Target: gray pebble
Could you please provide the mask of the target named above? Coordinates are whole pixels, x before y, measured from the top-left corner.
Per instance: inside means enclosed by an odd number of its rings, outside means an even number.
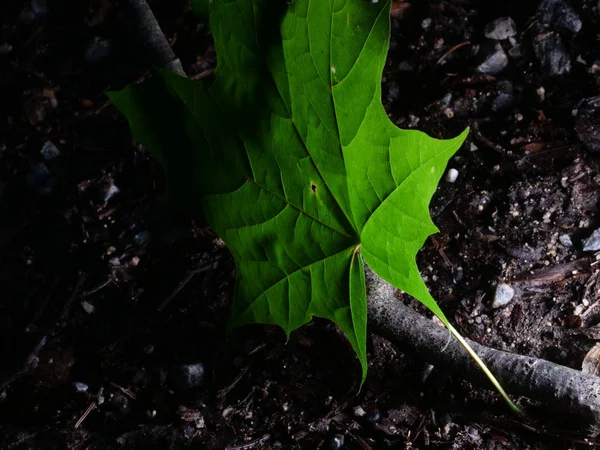
[[[569,235],[565,234],[561,235],[560,235],[558,239],[561,244],[566,247],[569,248],[573,247],[573,244],[571,239]]]
[[[515,292],[513,288],[507,284],[501,283],[497,285],[492,306],[494,308],[498,308],[502,307],[506,305],[513,299]]]
[[[582,22],[577,14],[570,4],[563,0],[542,0],[539,5],[538,12],[542,23],[554,26],[574,33],[578,33],[581,30]]]
[[[43,145],[41,150],[40,151],[41,155],[48,161],[52,160],[59,156],[60,155],[60,151],[59,150],[54,143],[50,141],[46,141]]]
[[[85,383],[77,381],[76,381],[72,383],[72,385],[76,392],[85,392],[88,390],[89,386]]]
[[[533,48],[542,70],[546,74],[552,77],[568,74],[571,69],[571,60],[559,35],[554,32],[545,32],[536,36],[533,41]]]
[[[600,228],[594,231],[588,238],[583,241],[584,246],[583,249],[585,251],[596,251],[600,250]]]
[[[450,168],[447,172],[445,178],[446,181],[450,183],[454,183],[457,179],[459,174],[458,170],[454,169],[455,168]]]
[[[355,417],[363,417],[366,415],[366,411],[360,406],[356,406],[355,408],[354,406],[353,412]]]
[[[508,58],[501,45],[497,44],[493,49],[492,52],[485,56],[485,58],[482,63],[477,66],[476,71],[482,73],[490,74],[494,75],[499,73],[507,67],[508,63]]]
[[[517,34],[516,25],[513,19],[509,17],[501,17],[487,24],[484,30],[484,33],[487,38],[495,40],[503,40],[516,35]]]
[[[196,363],[194,364],[181,364],[172,368],[170,376],[174,388],[183,389],[190,389],[199,388],[203,384],[205,369],[203,363]]]
[[[84,300],[84,301],[81,302],[81,305],[84,311],[88,314],[93,314],[95,310],[95,309],[94,305]]]

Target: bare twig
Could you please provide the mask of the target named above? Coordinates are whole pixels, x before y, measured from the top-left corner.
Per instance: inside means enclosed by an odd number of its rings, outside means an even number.
[[[98,400],[102,394],[104,389],[102,386],[95,397],[94,401],[90,403],[90,404],[86,410],[79,419],[74,426],[75,429],[79,428],[83,422],[96,406]]]
[[[108,383],[115,388],[128,397],[133,400],[136,400],[136,395],[132,391],[121,386],[109,380],[108,379]]]
[[[112,283],[112,279],[109,277],[107,280],[89,290],[86,291],[81,294],[81,298],[84,298],[89,296],[98,292]]]

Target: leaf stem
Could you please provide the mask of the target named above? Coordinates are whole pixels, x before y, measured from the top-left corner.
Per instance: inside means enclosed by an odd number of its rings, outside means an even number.
[[[458,341],[463,347],[488,378],[512,410],[517,414],[524,415],[524,413],[511,399],[491,372],[467,342],[453,326],[447,323],[447,327],[450,332]]]

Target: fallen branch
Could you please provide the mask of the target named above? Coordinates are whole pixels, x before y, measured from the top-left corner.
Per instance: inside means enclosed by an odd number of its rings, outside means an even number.
[[[513,395],[521,395],[559,408],[580,416],[590,425],[600,425],[600,377],[589,376],[573,369],[544,360],[492,349],[467,339],[469,343],[506,390]],[[379,278],[372,271],[367,270],[367,287],[369,323],[371,330],[396,344],[408,347],[420,356],[427,355],[427,360],[433,364],[440,365],[464,378],[482,385],[489,385],[489,381],[459,343],[453,337],[448,344],[449,334],[446,329],[425,318],[406,306],[394,297],[394,288]]]
[[[160,68],[185,76],[180,60],[175,54],[160,27],[153,13],[145,0],[127,0],[125,3],[125,9],[128,16],[128,23],[135,24],[135,29],[131,34],[137,42],[137,45],[145,54],[146,59],[152,64]]]

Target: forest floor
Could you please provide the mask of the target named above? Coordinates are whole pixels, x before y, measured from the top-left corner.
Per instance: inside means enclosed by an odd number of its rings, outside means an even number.
[[[6,1],[1,5],[0,64],[0,449],[196,448],[201,449],[525,449],[574,448],[588,436],[572,436],[560,413],[544,428],[523,427],[493,390],[478,388],[402,348],[376,336],[369,336],[369,379],[358,393],[359,365],[346,340],[332,324],[319,319],[293,333],[288,343],[280,329],[253,325],[225,335],[234,274],[234,263],[220,241],[199,222],[176,214],[161,198],[165,184],[159,163],[131,139],[127,123],[103,95],[107,89],[118,89],[147,75],[137,58],[117,0],[36,0],[25,6]],[[595,0],[485,1],[394,2],[390,51],[383,79],[383,103],[398,127],[420,129],[443,139],[471,126],[469,138],[448,166],[458,172],[455,182],[442,181],[430,208],[441,233],[429,238],[417,261],[434,296],[461,334],[485,345],[581,369],[586,354],[592,374],[597,361],[590,351],[600,337],[600,279],[591,235],[600,225],[600,97],[600,5]],[[214,67],[216,59],[208,32],[181,1],[149,2],[189,75],[204,76]],[[509,284],[515,294],[504,306],[492,307],[497,285]],[[401,300],[427,314],[414,300],[398,295]]]

